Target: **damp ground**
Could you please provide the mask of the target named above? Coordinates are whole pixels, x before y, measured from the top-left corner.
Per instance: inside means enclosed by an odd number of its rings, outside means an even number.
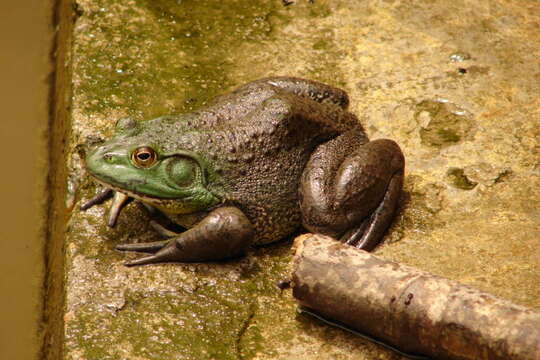
[[[540,307],[540,272],[538,268],[540,241],[539,119],[540,115],[540,4],[536,1],[439,1],[420,3],[393,1],[297,1],[285,7],[282,1],[146,1],[78,0],[74,8],[76,19],[73,32],[71,134],[67,144],[69,176],[66,206],[70,214],[65,247],[65,298],[64,359],[400,359],[396,354],[297,313],[291,294],[275,285],[287,276],[291,239],[252,251],[244,258],[218,263],[162,265],[128,269],[121,264],[132,256],[115,252],[115,244],[153,240],[157,236],[148,225],[148,216],[140,205],[132,203],[124,210],[115,229],[106,228],[106,204],[83,213],[76,210],[81,201],[95,194],[96,186],[85,173],[81,159],[88,146],[111,135],[116,120],[127,115],[140,121],[161,115],[191,111],[217,95],[253,79],[273,75],[290,75],[322,81],[345,89],[351,97],[351,111],[357,115],[371,138],[392,138],[400,144],[407,159],[405,185],[399,213],[383,244],[374,251],[377,255],[454,279],[527,307]]]

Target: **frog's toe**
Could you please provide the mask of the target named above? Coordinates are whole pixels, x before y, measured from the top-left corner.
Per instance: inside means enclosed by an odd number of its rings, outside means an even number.
[[[114,193],[113,189],[107,188],[106,188],[95,196],[84,203],[80,206],[80,211],[84,211],[96,205],[100,204],[113,197]]]
[[[134,266],[151,264],[172,262],[176,262],[181,260],[179,252],[174,243],[175,242],[166,244],[169,245],[163,247],[153,255],[146,256],[132,261],[126,262],[125,266],[131,267]]]
[[[403,180],[403,174],[400,172],[393,176],[383,199],[374,212],[360,223],[360,225],[345,233],[340,240],[348,244],[367,251],[371,251],[379,242],[390,225],[396,209],[402,186]]]
[[[153,264],[161,261],[156,261],[156,256],[152,255],[149,256],[143,257],[132,261],[126,262],[124,264],[125,266],[130,267],[142,265]]]
[[[170,240],[161,241],[142,243],[124,244],[120,244],[116,246],[116,250],[123,251],[143,252],[146,253],[155,253],[160,250],[168,244]]]
[[[151,220],[149,223],[150,225],[157,233],[166,238],[170,238],[178,236],[180,234],[169,230],[154,220]]]
[[[123,193],[116,191],[114,195],[112,204],[109,210],[109,216],[107,224],[111,228],[115,227],[117,221],[120,213],[127,204],[133,200],[133,198],[131,198],[127,195]]]

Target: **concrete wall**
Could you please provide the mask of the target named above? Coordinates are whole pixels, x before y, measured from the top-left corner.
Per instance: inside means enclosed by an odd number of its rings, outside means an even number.
[[[52,71],[51,52],[53,41],[53,10],[52,1],[34,0],[0,1],[0,107],[2,111],[0,118],[0,198],[0,359],[37,359],[40,351],[43,332],[41,328],[42,312],[42,297],[44,262],[44,245],[48,194],[45,189],[48,158],[48,137],[46,131],[49,124],[49,110],[50,76]]]

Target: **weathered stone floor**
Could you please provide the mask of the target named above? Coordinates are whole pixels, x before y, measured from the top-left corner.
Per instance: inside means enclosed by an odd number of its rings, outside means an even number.
[[[77,0],[73,48],[72,134],[68,144],[70,151],[69,207],[72,211],[66,242],[65,359],[133,359],[401,359],[395,354],[343,332],[297,314],[290,292],[279,290],[274,283],[287,276],[290,240],[254,251],[245,257],[231,262],[126,268],[121,264],[130,256],[113,251],[116,243],[155,239],[156,235],[148,226],[146,213],[136,204],[128,205],[114,230],[105,227],[106,205],[79,213],[77,205],[94,194],[95,186],[83,170],[81,156],[89,144],[111,135],[115,120],[124,116],[146,119],[165,114],[190,111],[217,94],[253,79],[270,75],[291,75],[324,81],[349,91],[352,111],[357,114],[371,138],[391,137],[401,145],[407,160],[405,191],[399,216],[376,254],[457,280],[525,306],[540,307],[540,151],[540,2],[532,0],[468,0],[417,2],[397,1],[299,1],[286,7],[279,1]]]

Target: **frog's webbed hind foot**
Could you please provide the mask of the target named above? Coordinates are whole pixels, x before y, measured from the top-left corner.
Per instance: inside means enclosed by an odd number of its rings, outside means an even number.
[[[342,135],[320,146],[312,155],[304,171],[300,186],[300,201],[304,226],[310,231],[332,236],[344,242],[365,250],[371,250],[379,243],[392,220],[402,188],[404,165],[404,158],[397,144],[391,140],[383,139],[367,142],[358,135],[351,132]]]
[[[116,246],[116,250],[123,251],[141,252],[146,253],[155,253],[160,250],[168,244],[171,240],[163,240],[161,241],[150,242],[144,243],[122,244]]]
[[[175,232],[168,229],[154,220],[151,220],[149,223],[152,228],[160,235],[166,238],[172,238],[178,236],[180,233]]]
[[[155,253],[152,255],[140,258],[124,264],[130,266],[169,262],[191,262],[217,260],[233,257],[240,254],[251,244],[254,233],[253,226],[244,214],[238,209],[234,207],[222,207],[214,210],[194,227],[168,240],[150,243],[118,245],[117,250]]]
[[[387,229],[390,225],[394,215],[401,192],[403,181],[403,173],[400,172],[392,176],[384,197],[375,211],[368,218],[364,219],[360,225],[341,236],[340,240],[348,244],[367,251],[371,250],[377,245]]]
[[[120,251],[128,251],[148,253],[155,253],[165,247],[171,240],[163,240],[161,241],[149,242],[145,243],[123,244],[117,245],[116,249]],[[164,237],[168,239],[178,236],[180,234],[167,229],[163,226],[154,220],[150,220],[150,225],[157,233]]]

